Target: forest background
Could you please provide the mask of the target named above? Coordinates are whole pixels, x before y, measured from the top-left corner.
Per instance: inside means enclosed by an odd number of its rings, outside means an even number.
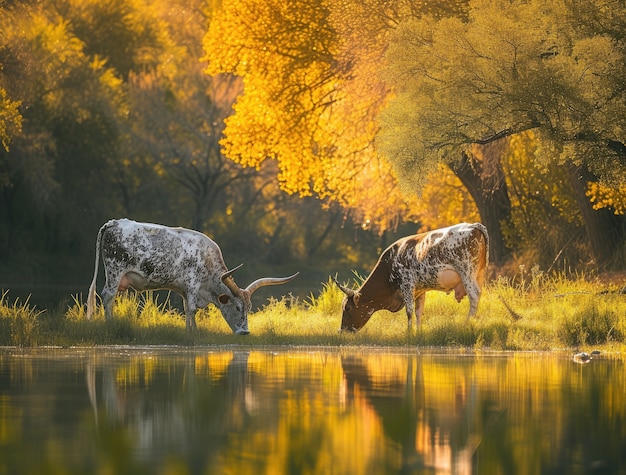
[[[520,265],[554,271],[594,274],[626,268],[626,10],[624,1],[590,0],[527,1],[287,0],[0,0],[0,287],[19,297],[32,294],[35,304],[53,294],[85,293],[93,272],[95,236],[106,220],[121,217],[198,229],[218,242],[229,267],[245,262],[236,279],[243,285],[262,275],[302,274],[290,291],[308,296],[337,272],[343,281],[369,271],[384,248],[400,236],[461,221],[482,221],[490,228],[492,264],[498,273],[515,273]]]

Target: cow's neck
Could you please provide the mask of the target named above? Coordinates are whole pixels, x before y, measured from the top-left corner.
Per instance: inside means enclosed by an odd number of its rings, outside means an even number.
[[[373,312],[384,309],[395,312],[401,309],[404,305],[400,290],[396,282],[391,280],[392,254],[389,250],[382,255],[374,269],[359,289],[358,291],[361,295],[360,300],[360,305],[367,305]]]

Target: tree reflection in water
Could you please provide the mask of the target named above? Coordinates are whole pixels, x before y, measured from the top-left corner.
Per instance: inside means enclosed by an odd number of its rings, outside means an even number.
[[[0,473],[165,473],[169,474],[242,473],[334,473],[339,474],[420,473],[626,473],[626,377],[622,358],[601,357],[584,366],[573,363],[570,356],[561,354],[472,354],[420,353],[410,348],[401,353],[372,349],[281,349],[269,350],[128,348],[80,350],[0,350]]]

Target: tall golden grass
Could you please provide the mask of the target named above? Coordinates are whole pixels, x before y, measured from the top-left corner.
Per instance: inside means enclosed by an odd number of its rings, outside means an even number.
[[[184,316],[171,306],[168,299],[161,302],[150,292],[122,294],[116,299],[113,321],[106,323],[101,306],[95,318],[87,322],[85,315],[85,303],[76,295],[65,309],[36,309],[27,302],[10,302],[6,291],[0,299],[0,346],[144,345],[243,345],[260,346],[289,345],[334,346],[443,347],[502,350],[533,350],[602,348],[612,351],[623,351],[626,347],[626,287],[579,276],[573,279],[556,274],[548,277],[534,268],[528,275],[523,272],[514,279],[499,277],[484,288],[477,318],[467,320],[468,305],[467,298],[458,305],[453,296],[438,292],[428,292],[422,325],[416,329],[408,329],[405,310],[393,314],[386,311],[377,312],[363,329],[356,333],[340,332],[342,293],[330,279],[321,285],[319,292],[302,300],[290,295],[270,300],[263,307],[249,314],[250,336],[233,335],[217,309],[211,305],[197,313],[198,330],[192,333],[186,332]]]

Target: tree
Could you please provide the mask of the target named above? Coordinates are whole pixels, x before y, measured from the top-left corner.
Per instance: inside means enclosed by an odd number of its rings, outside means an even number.
[[[480,215],[475,202],[461,181],[449,167],[442,164],[427,177],[421,193],[421,201],[424,205],[424,209],[420,214],[421,230],[426,231],[438,228],[458,221],[461,216],[465,221],[473,222],[480,221]]]
[[[10,100],[7,96],[6,90],[0,87],[0,143],[2,147],[0,150],[0,157],[4,154],[9,152],[9,145],[14,136],[21,131],[22,117],[19,111],[19,102]],[[12,194],[11,167],[6,163],[0,159],[0,205],[9,200]],[[6,232],[0,233],[3,237],[0,240],[0,257],[7,254],[12,245],[11,233],[7,227]],[[0,223],[7,223],[11,221],[8,215],[9,210],[5,209],[0,213]],[[6,228],[1,224],[0,225],[0,229]],[[0,71],[3,66],[0,62]]]
[[[251,178],[256,170],[247,170],[222,156],[219,145],[224,119],[229,113],[240,86],[236,78],[229,76],[208,77],[203,71],[205,64],[200,61],[202,37],[207,20],[206,14],[200,7],[200,2],[186,3],[175,15],[171,14],[170,2],[157,3],[155,16],[162,27],[161,35],[168,38],[158,55],[165,60],[158,67],[133,71],[128,75],[129,121],[129,143],[141,146],[132,153],[140,160],[143,156],[160,177],[160,187],[164,180],[172,181],[174,187],[184,191],[191,200],[183,199],[190,211],[182,213],[188,226],[198,230],[206,230],[210,219],[216,212],[224,210],[239,186],[252,185],[240,183]]]
[[[246,166],[257,167],[268,158],[277,161],[280,171],[278,178],[284,191],[305,196],[315,195],[323,199],[329,198],[354,211],[362,221],[384,229],[415,214],[401,196],[395,177],[388,164],[378,158],[373,144],[378,128],[376,118],[387,97],[386,87],[372,75],[369,82],[349,53],[352,47],[359,48],[354,32],[342,33],[337,25],[346,23],[334,9],[340,2],[321,0],[306,3],[300,0],[259,2],[254,0],[239,0],[225,3],[212,20],[204,44],[210,74],[234,73],[243,79],[244,93],[238,97],[232,116],[227,119],[222,144],[226,156]],[[375,43],[380,40],[370,34],[365,42]]]
[[[64,0],[56,3],[55,7],[59,12],[71,25],[71,31],[82,41],[84,54],[93,58],[104,58],[109,66],[123,79],[127,80],[131,71],[143,70],[154,70],[160,67],[167,58],[172,48],[179,46],[172,41],[167,27],[169,23],[159,16],[164,9],[162,2],[148,2],[144,0]],[[179,19],[187,18],[185,10],[180,10]]]
[[[388,157],[398,169],[406,172],[405,178],[417,182],[440,161],[455,164],[471,144],[485,143],[533,129],[543,145],[537,150],[541,163],[559,163],[567,166],[597,261],[600,266],[610,266],[624,249],[624,220],[611,213],[591,213],[589,199],[585,197],[590,180],[614,181],[624,168],[622,134],[624,127],[624,36],[626,15],[619,4],[600,2],[519,2],[474,0],[466,20],[455,18],[412,18],[400,24],[392,39],[389,54],[391,66],[388,76],[398,94],[385,113],[381,141]]]
[[[119,84],[102,62],[92,60],[83,54],[81,41],[72,34],[67,22],[54,10],[41,3],[23,2],[4,6],[0,18],[1,42],[0,61],[3,65],[3,84],[9,96],[19,103],[19,112],[23,119],[21,129],[14,135],[10,150],[0,150],[0,167],[3,172],[1,216],[4,239],[0,253],[3,257],[18,255],[26,248],[30,250],[27,265],[35,273],[43,250],[61,254],[73,246],[75,237],[83,228],[77,225],[84,214],[83,202],[78,198],[82,190],[89,189],[93,182],[85,171],[82,152],[92,157],[107,156],[111,151],[114,119],[110,112],[115,109]],[[106,181],[97,177],[102,190]]]
[[[574,194],[569,182],[567,170],[555,163],[541,165],[537,163],[537,149],[540,145],[535,133],[529,132],[514,135],[507,140],[508,146],[502,155],[502,166],[506,174],[508,188],[512,206],[511,219],[504,229],[505,238],[510,248],[514,249],[514,257],[521,261],[540,265],[545,269],[564,268],[574,265],[581,269],[587,262],[590,254],[589,247],[580,238],[584,233],[584,226]]]
[[[451,164],[450,168],[463,184],[473,199],[478,209],[481,220],[489,230],[490,258],[491,262],[502,266],[510,257],[511,249],[504,240],[503,225],[509,222],[511,214],[511,205],[504,173],[497,158],[492,153],[481,153],[483,160],[476,159],[474,154],[463,151],[460,159]]]
[[[371,265],[375,248],[392,234],[370,235],[345,211],[327,199],[287,195],[277,187],[275,162],[267,160],[257,168],[246,168],[223,157],[218,145],[224,117],[231,113],[234,96],[242,89],[239,80],[230,75],[208,77],[203,71],[201,39],[205,33],[209,12],[204,1],[140,0],[48,0],[36,1],[0,2],[0,119],[4,144],[0,147],[0,276],[15,297],[15,284],[27,287],[23,299],[32,291],[31,283],[59,287],[69,281],[60,298],[79,291],[93,271],[93,248],[96,231],[108,218],[126,216],[136,219],[198,228],[217,240],[230,264],[247,263],[238,279],[250,281],[257,276],[292,272],[295,267],[303,271],[297,286],[318,286],[335,266]],[[33,293],[32,303],[47,304],[51,301],[38,290]],[[366,189],[378,202],[386,197]]]

